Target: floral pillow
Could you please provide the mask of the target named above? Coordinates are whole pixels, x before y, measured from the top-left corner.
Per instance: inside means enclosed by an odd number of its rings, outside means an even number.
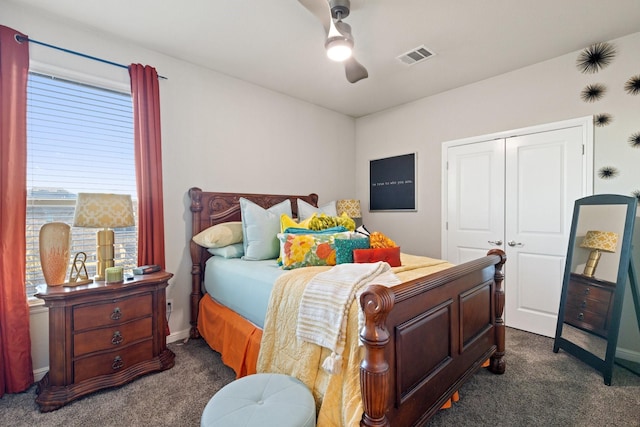
[[[336,257],[335,238],[348,238],[348,232],[343,233],[327,234],[302,234],[282,233],[277,235],[281,243],[281,256],[282,268],[286,270],[311,266],[331,266],[336,265]]]

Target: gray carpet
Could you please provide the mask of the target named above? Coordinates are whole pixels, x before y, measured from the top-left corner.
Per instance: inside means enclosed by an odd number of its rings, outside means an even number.
[[[621,367],[616,367],[612,386],[605,386],[600,374],[562,351],[556,355],[551,351],[553,340],[516,330],[507,329],[507,372],[499,377],[481,369],[460,391],[460,400],[450,409],[439,412],[430,422],[428,426],[640,426],[640,378]],[[34,401],[35,386],[24,393],[4,396],[0,401],[0,424],[11,426],[198,426],[202,410],[211,396],[235,377],[233,371],[221,364],[219,355],[211,350],[200,340],[192,340],[184,344],[173,343],[168,346],[176,353],[176,366],[165,372],[148,375],[120,388],[96,393],[50,413],[40,413]]]
[[[101,427],[157,426],[199,426],[201,413],[211,396],[225,385],[235,379],[235,372],[221,363],[220,355],[209,348],[203,340],[190,340],[186,344],[172,343],[167,346],[176,354],[174,367],[166,371],[147,375],[119,388],[101,391],[71,403],[55,411],[41,414],[35,401],[35,385],[23,393],[4,396],[0,401],[0,425],[22,427],[30,426]]]

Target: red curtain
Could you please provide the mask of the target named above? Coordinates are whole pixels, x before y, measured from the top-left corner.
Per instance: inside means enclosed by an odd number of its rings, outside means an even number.
[[[24,392],[34,381],[31,354],[31,345],[29,327],[29,307],[27,301],[25,281],[26,267],[26,238],[25,234],[26,202],[26,171],[27,161],[26,132],[26,92],[29,62],[29,53],[28,42],[17,42],[15,35],[25,36],[9,27],[0,26],[0,397],[7,393]]]
[[[135,155],[138,201],[138,265],[158,264],[165,269],[164,232],[162,167],[161,144],[160,109],[158,75],[154,67],[137,64],[131,64],[129,70],[134,109],[135,147]]]

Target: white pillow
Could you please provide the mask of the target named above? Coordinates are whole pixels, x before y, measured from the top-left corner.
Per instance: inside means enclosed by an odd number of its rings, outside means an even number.
[[[245,198],[240,198],[239,201],[241,210],[242,220],[244,255],[242,258],[246,260],[255,260],[274,259],[279,256],[279,242],[277,235],[280,231],[280,218],[283,213],[292,216],[290,199],[288,199],[265,210],[265,209]]]
[[[243,239],[242,222],[238,221],[219,223],[202,231],[192,238],[195,243],[206,248],[218,248],[241,242]]]
[[[328,216],[332,216],[333,217],[337,216],[336,200],[332,201],[325,205],[317,208],[301,199],[297,199],[298,211],[298,217],[300,221],[302,221],[310,217],[315,213],[320,214],[324,213]]]

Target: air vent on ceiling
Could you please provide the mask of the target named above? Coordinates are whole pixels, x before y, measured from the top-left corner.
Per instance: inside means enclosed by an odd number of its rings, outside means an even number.
[[[426,48],[424,45],[422,45],[397,57],[398,60],[407,65],[411,65],[415,64],[435,55],[435,53]]]

